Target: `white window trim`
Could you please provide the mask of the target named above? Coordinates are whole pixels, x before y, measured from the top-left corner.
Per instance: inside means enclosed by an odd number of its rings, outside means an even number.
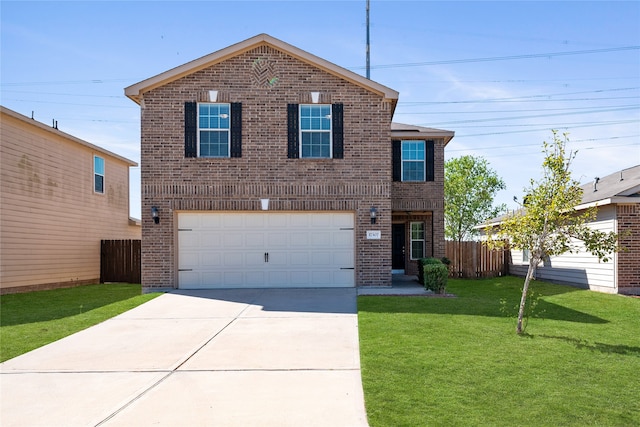
[[[528,264],[530,256],[529,249],[523,249],[522,252],[522,262]]]
[[[106,163],[105,158],[97,155],[93,155],[93,185],[92,183],[94,195],[95,194],[97,194],[101,195],[105,194],[105,185],[106,181],[105,177],[106,173]],[[104,169],[105,169],[103,173],[98,173],[96,170],[96,159],[100,159],[102,160]],[[96,185],[95,181],[97,175],[102,177],[102,190],[101,192],[96,190]]]
[[[299,133],[298,137],[300,142],[299,145],[299,152],[298,154],[300,159],[309,159],[313,160],[332,159],[333,157],[333,131],[332,108],[332,104],[300,104],[298,107],[298,127]],[[324,106],[329,106],[330,115],[329,113],[330,128],[327,130],[302,130],[302,116],[301,112],[303,106],[309,106],[313,107]],[[329,157],[304,157],[302,153],[303,153],[303,148],[302,137],[303,133],[329,133]]]
[[[426,140],[401,140],[400,158],[401,168],[401,182],[426,182]],[[404,180],[404,165],[405,161],[403,157],[403,152],[402,145],[406,142],[422,142],[423,146],[423,151],[425,155],[425,159],[421,161],[423,164],[423,180]],[[405,160],[408,162],[412,162],[416,163],[420,161],[416,160]]]
[[[422,242],[423,254],[423,258],[425,254],[426,244],[425,234],[426,230],[425,223],[421,221],[414,222],[410,222],[409,232],[410,242],[410,260],[416,260],[419,258],[414,257],[413,250],[413,242],[418,242],[418,241]],[[421,239],[413,239],[413,224],[421,224],[422,228],[423,238]]]
[[[201,102],[196,104],[197,136],[197,157],[208,158],[213,159],[220,158],[222,159],[231,157],[231,103],[207,102]],[[200,125],[200,105],[227,105],[229,108],[229,128],[225,130],[227,130],[228,134],[227,143],[228,147],[228,151],[227,156],[207,156],[203,157],[200,153],[200,136],[201,130]],[[221,128],[219,129],[203,129],[202,131],[222,131],[226,129]]]

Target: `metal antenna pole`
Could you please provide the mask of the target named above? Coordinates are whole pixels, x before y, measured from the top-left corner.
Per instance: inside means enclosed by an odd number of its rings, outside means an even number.
[[[366,3],[366,78],[370,80],[370,22],[369,18],[370,4],[370,0],[367,0]]]

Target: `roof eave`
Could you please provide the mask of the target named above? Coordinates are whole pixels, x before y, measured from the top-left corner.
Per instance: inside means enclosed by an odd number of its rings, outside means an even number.
[[[131,167],[137,167],[138,163],[125,157],[98,146],[89,142],[64,132],[23,115],[3,106],[0,106],[0,111],[5,114],[26,124],[40,129],[55,135],[57,135],[75,142],[80,145],[103,154],[119,160]]]
[[[125,88],[125,95],[140,105],[144,93],[173,81],[251,50],[262,45],[269,45],[288,54],[297,59],[310,64],[324,71],[339,77],[379,95],[392,104],[392,114],[395,109],[399,95],[397,91],[370,80],[358,74],[338,66],[330,62],[289,44],[265,34],[261,34],[184,64]]]

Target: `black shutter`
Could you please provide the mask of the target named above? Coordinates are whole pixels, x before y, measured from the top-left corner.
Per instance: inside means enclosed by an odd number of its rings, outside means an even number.
[[[393,181],[402,181],[401,172],[401,141],[399,140],[392,140],[392,159]]]
[[[184,125],[185,135],[185,157],[197,157],[197,102],[185,102],[185,121]]]
[[[234,158],[238,158],[242,157],[242,103],[231,103],[231,118],[230,129],[231,133],[230,150],[230,157]]]
[[[343,124],[343,104],[338,103],[332,105],[332,134],[333,154],[333,158],[338,159],[342,159],[344,156]]]
[[[425,141],[425,150],[426,170],[426,174],[425,181],[435,181],[434,164],[434,150],[435,146],[434,141]]]
[[[288,143],[288,158],[299,158],[299,113],[298,104],[287,104],[287,121]]]

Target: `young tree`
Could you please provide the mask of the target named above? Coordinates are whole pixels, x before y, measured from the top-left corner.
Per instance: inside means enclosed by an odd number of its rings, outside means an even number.
[[[595,207],[578,213],[574,208],[581,203],[583,193],[578,182],[571,178],[570,166],[577,153],[566,154],[567,135],[561,140],[553,130],[553,143],[543,142],[544,160],[542,166],[542,176],[539,181],[530,180],[530,188],[525,188],[525,195],[520,210],[506,216],[497,230],[487,228],[489,246],[501,246],[506,239],[512,249],[529,250],[529,265],[522,292],[516,330],[519,335],[523,332],[523,319],[529,285],[539,264],[548,257],[576,251],[582,246],[589,252],[606,262],[611,254],[617,250],[617,235],[612,232],[607,233],[590,228],[587,223],[596,217]]]
[[[504,182],[482,157],[474,157],[469,155],[448,160],[445,164],[445,178],[444,189],[445,211],[445,237],[459,242],[477,233],[474,227],[486,220],[496,216],[507,209],[505,205],[493,206],[493,201],[496,193],[506,188]]]

